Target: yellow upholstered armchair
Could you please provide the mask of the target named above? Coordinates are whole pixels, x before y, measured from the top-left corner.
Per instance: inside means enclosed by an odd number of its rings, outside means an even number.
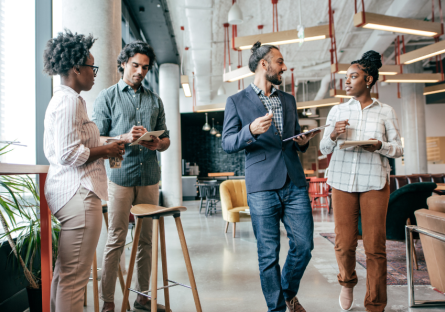
[[[247,202],[247,196],[245,180],[228,180],[221,183],[220,188],[220,194],[223,218],[226,222],[225,232],[226,234],[228,229],[230,221],[233,225],[233,237],[235,237],[236,227],[236,223],[242,221],[250,221],[250,215],[246,214],[242,214],[240,217],[240,211],[244,211],[249,209]]]

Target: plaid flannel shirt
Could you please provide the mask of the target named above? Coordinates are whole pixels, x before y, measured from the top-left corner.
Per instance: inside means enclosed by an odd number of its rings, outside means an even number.
[[[334,106],[329,113],[326,123],[331,125],[325,129],[323,137],[320,143],[320,151],[325,155],[333,153],[329,166],[327,183],[336,189],[348,192],[363,192],[382,189],[389,180],[389,176],[391,169],[387,158],[397,158],[403,156],[403,149],[396,115],[393,108],[374,99],[372,104],[361,110],[361,103],[353,98],[346,103]],[[373,138],[382,141],[382,148],[373,152],[369,152],[360,147],[352,147],[340,150],[340,145],[345,141],[367,140]],[[331,140],[330,135],[334,129],[337,121],[342,121],[348,119],[350,124],[346,129],[346,133],[341,134],[335,142]]]

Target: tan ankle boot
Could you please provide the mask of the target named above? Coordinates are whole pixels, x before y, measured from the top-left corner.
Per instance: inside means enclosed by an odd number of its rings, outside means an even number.
[[[348,311],[352,308],[353,302],[353,288],[349,288],[342,286],[341,292],[339,298],[339,304],[342,310],[347,311]]]

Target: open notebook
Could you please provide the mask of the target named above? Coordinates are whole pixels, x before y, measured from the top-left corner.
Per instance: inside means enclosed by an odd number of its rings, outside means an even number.
[[[340,149],[344,149],[350,147],[366,145],[370,145],[375,144],[379,141],[377,140],[364,140],[362,141],[346,141],[340,145]]]

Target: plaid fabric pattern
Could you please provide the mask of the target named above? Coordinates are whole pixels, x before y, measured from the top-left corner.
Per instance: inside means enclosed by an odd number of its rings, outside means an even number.
[[[346,103],[334,106],[329,113],[326,123],[330,125],[325,131],[320,146],[320,151],[325,155],[333,153],[329,166],[327,183],[336,189],[348,192],[363,192],[382,189],[389,180],[390,168],[388,158],[397,158],[403,156],[403,151],[397,118],[393,108],[374,99],[373,103],[362,110],[359,102],[352,98]],[[360,147],[352,147],[340,150],[340,146],[344,141],[361,140],[367,140],[374,137],[382,142],[381,149],[371,153]],[[346,129],[346,133],[340,135],[336,141],[331,140],[330,135],[334,129],[337,121],[342,121],[348,119],[350,124]]]
[[[279,134],[282,138],[283,126],[283,114],[282,105],[276,89],[272,86],[271,94],[268,98],[262,90],[253,84],[255,83],[251,83],[251,86],[256,93],[267,110],[273,112],[273,116],[272,119]]]
[[[101,136],[106,136],[115,137],[129,132],[133,126],[144,126],[148,131],[165,130],[164,134],[159,137],[161,138],[168,137],[168,133],[165,118],[164,106],[158,95],[141,86],[136,92],[121,79],[118,83],[102,91],[96,99],[94,105],[93,120],[99,129]],[[121,169],[110,169],[109,162],[105,161],[108,179],[118,185],[127,187],[152,185],[158,183],[160,179],[160,168],[158,163],[156,151],[152,151],[139,145],[132,146],[126,145],[124,158]]]

